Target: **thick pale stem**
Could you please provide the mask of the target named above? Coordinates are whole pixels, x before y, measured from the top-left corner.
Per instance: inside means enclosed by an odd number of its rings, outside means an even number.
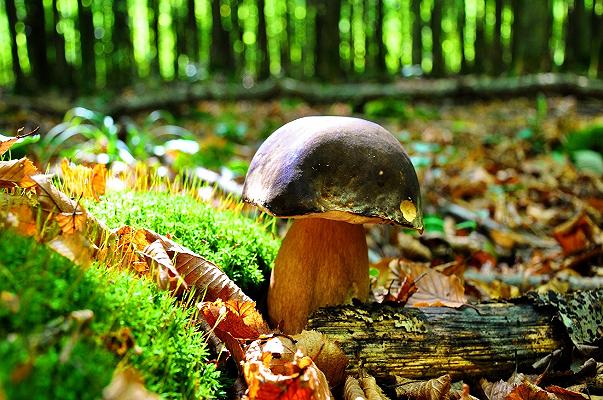
[[[346,303],[352,298],[367,300],[369,287],[368,252],[363,225],[318,218],[295,219],[284,239],[276,259],[272,273],[268,298],[268,309],[271,323],[289,334],[300,332],[305,327],[308,315],[319,307]]]

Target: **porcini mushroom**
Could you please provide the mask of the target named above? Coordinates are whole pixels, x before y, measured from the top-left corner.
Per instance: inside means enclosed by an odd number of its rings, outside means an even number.
[[[260,147],[251,162],[243,188],[243,200],[274,216],[294,219],[279,250],[271,277],[268,295],[268,311],[270,322],[286,333],[297,333],[303,329],[311,312],[322,306],[341,304],[355,298],[366,301],[369,289],[368,252],[363,223],[397,224],[422,231],[422,219],[419,183],[411,161],[400,143],[384,128],[372,122],[352,117],[315,116],[301,118],[288,123],[273,133]]]

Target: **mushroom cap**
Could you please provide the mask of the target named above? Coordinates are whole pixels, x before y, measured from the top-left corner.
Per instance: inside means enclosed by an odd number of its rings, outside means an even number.
[[[357,118],[332,116],[315,116],[301,118],[288,123],[277,130],[261,145],[251,162],[243,188],[243,200],[254,204],[271,215],[290,218],[317,217],[340,220],[352,223],[389,223],[402,225],[419,230],[423,228],[419,182],[413,166],[405,150],[396,138],[378,124]]]

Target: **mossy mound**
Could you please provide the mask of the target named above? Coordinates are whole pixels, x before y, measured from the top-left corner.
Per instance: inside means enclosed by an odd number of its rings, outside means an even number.
[[[221,395],[220,376],[213,364],[207,364],[208,353],[203,334],[192,326],[193,311],[179,306],[167,292],[160,291],[149,281],[131,276],[126,272],[98,266],[83,269],[31,239],[0,230],[0,360],[0,399],[4,393],[8,399],[90,399],[102,397],[102,390],[110,381],[116,366],[126,364],[132,366],[140,372],[147,388],[165,398],[213,398]],[[84,321],[77,319],[78,314],[92,316]]]
[[[262,283],[266,282],[280,243],[277,238],[254,220],[234,211],[219,211],[187,195],[153,192],[116,192],[106,195],[100,202],[87,204],[88,210],[99,219],[103,221],[111,228],[129,225],[138,228],[147,228],[161,234],[169,234],[177,242],[187,247],[216,264],[240,287],[248,294],[253,297],[259,293]]]

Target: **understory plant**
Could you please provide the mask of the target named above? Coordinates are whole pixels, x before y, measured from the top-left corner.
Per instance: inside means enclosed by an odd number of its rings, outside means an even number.
[[[220,376],[214,365],[208,362],[208,352],[203,332],[196,329],[194,322],[196,315],[194,308],[184,307],[166,292],[158,290],[152,281],[135,277],[127,272],[98,265],[83,269],[33,239],[21,237],[10,231],[0,230],[0,357],[0,398],[19,399],[101,399],[103,389],[109,384],[115,370],[132,367],[141,375],[147,388],[166,399],[195,398],[214,398],[222,395]]]

